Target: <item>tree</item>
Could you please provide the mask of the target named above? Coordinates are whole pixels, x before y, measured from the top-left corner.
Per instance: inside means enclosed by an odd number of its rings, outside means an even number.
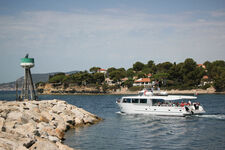
[[[126,73],[125,69],[117,69],[115,70],[110,72],[109,74],[110,80],[111,78],[114,82],[118,82],[121,81],[122,78],[126,77]]]
[[[206,66],[206,70],[210,69],[212,64],[210,61],[207,61],[202,64]]]
[[[134,81],[131,79],[126,80],[123,84],[125,86],[129,88],[133,86]]]
[[[225,66],[225,61],[221,60],[217,60],[213,62],[212,65],[215,66],[221,67],[224,68]]]
[[[163,62],[165,63],[160,63],[156,66],[157,70],[157,72],[163,72],[161,73],[165,72],[164,73],[169,71],[170,69],[173,65],[172,63],[168,62]]]
[[[95,73],[93,76],[95,82],[99,84],[101,84],[105,79],[105,77],[103,73]]]
[[[72,77],[73,82],[78,84],[79,85],[83,84],[82,83],[82,73],[80,72],[73,74]]]
[[[133,77],[135,74],[133,68],[129,68],[126,72],[127,77],[129,78],[133,78]]]
[[[151,68],[155,66],[155,65],[154,61],[150,60],[150,62],[149,60],[147,64],[148,68]]]
[[[183,64],[182,70],[184,86],[189,87],[191,87],[199,85],[200,82],[204,74],[204,69],[197,66],[196,62],[193,59],[189,58],[185,60]]]
[[[107,73],[109,74],[117,69],[113,67],[112,67],[107,69]]]
[[[68,84],[73,82],[72,75],[68,75],[67,77],[66,75],[62,82],[64,83],[68,83]]]
[[[52,83],[62,83],[66,76],[65,77],[65,73],[59,73],[57,74],[56,74],[50,77],[49,82]]]
[[[102,68],[99,67],[93,67],[89,69],[90,72],[95,73],[100,69]]]
[[[169,75],[168,73],[158,73],[153,75],[154,80],[159,80],[157,81],[167,79]]]
[[[220,92],[225,90],[225,68],[220,75],[221,76],[218,76],[216,77],[213,85],[218,93],[219,92]]]
[[[126,72],[127,71],[123,68],[118,68],[117,70],[122,72]]]
[[[181,69],[182,71],[183,63],[179,63],[179,64],[174,63],[173,65],[168,72],[169,75],[168,78],[169,81],[167,81],[167,86],[170,86],[168,85],[172,86],[177,87],[183,84],[183,75]]]
[[[212,63],[208,72],[208,73],[213,80],[214,81],[213,85],[216,90],[216,91],[221,92],[219,91],[224,91],[225,89],[225,62],[221,60],[219,60],[212,62]]]
[[[137,63],[133,64],[133,69],[136,71],[141,71],[145,65],[144,64],[140,62],[135,62]]]
[[[147,74],[152,73],[151,67],[150,69],[147,65],[145,65],[142,70],[143,73]]]
[[[154,77],[152,77],[156,82],[157,80],[160,85],[159,86],[165,85],[166,83],[166,81],[169,75],[168,73],[158,73],[152,76]]]
[[[102,89],[105,94],[109,88],[108,84],[104,83],[102,86]]]
[[[186,74],[187,73],[195,70],[197,66],[197,64],[193,59],[189,58],[187,58],[184,62],[183,66],[183,70],[182,68],[184,74]]]
[[[146,74],[142,72],[138,72],[137,74],[138,78],[142,78],[146,77]]]
[[[86,71],[83,72],[80,72],[82,83],[83,85],[87,85],[93,83],[95,83],[93,75],[94,77],[94,75],[89,73]]]

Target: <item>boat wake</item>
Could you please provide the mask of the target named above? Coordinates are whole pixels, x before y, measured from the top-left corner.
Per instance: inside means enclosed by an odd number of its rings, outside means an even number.
[[[194,117],[203,118],[216,119],[221,120],[225,120],[225,114],[204,114],[202,115],[196,115],[191,117]],[[123,113],[119,111],[117,112],[116,113],[116,114],[125,115],[133,115],[131,114]],[[159,116],[157,117],[164,118],[162,117],[168,118],[168,116]],[[153,116],[154,118],[154,115],[150,115],[148,116]],[[141,114],[140,116],[142,116]],[[178,118],[180,118],[179,116]]]
[[[198,115],[198,117],[203,118],[217,119],[221,120],[225,120],[225,114],[210,114],[206,115]]]
[[[124,115],[128,115],[125,113],[121,113],[123,112],[120,111],[116,112],[116,114]]]

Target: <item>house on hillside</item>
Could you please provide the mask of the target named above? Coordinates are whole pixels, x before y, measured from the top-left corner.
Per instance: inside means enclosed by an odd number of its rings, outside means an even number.
[[[206,66],[203,64],[198,64],[198,67],[203,67],[201,68],[206,69]]]
[[[205,74],[202,78],[201,83],[202,86],[205,86],[207,84],[212,84],[212,80],[210,83],[209,77],[206,75]]]
[[[152,77],[152,74],[150,73],[148,74],[147,75],[148,78]]]
[[[105,78],[105,82],[109,85],[111,86],[116,84],[113,82],[114,81],[109,78]]]
[[[121,82],[124,82],[128,80],[128,78],[126,77],[122,79],[121,78]]]
[[[204,75],[201,80],[201,83],[199,84],[200,88],[202,86],[204,86],[208,84],[213,84],[212,80],[211,82],[208,76],[206,75]]]
[[[121,79],[120,83],[118,80],[118,82],[114,82],[113,80],[109,78],[105,78],[105,82],[109,85],[112,86],[118,84],[120,84],[128,80],[128,78],[126,77],[122,79]]]
[[[106,74],[107,72],[107,70],[105,69],[100,69],[96,72],[101,73],[102,73]]]
[[[135,79],[133,86],[151,86],[151,82],[150,78],[140,78],[136,80]]]

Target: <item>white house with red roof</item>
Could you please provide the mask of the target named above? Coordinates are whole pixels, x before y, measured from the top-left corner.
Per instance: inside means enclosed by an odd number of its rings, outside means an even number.
[[[135,79],[133,86],[151,86],[151,82],[150,78],[140,78],[136,80]]]
[[[201,84],[200,82],[199,86],[205,86],[207,84],[213,84],[213,80],[212,82],[207,75],[204,75],[201,80]]]
[[[98,73],[102,73],[106,74],[107,72],[107,70],[106,69],[102,69],[102,68],[98,70]]]

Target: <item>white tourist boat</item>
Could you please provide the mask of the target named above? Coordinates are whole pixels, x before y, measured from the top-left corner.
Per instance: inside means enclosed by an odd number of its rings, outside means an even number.
[[[204,114],[205,112],[202,106],[197,102],[192,103],[191,100],[196,99],[198,98],[194,96],[174,95],[168,95],[167,93],[163,92],[152,92],[149,90],[145,89],[138,93],[140,94],[136,96],[125,96],[117,100],[116,102],[120,108],[121,112],[121,113],[134,114],[150,114],[154,115],[173,116],[178,116],[197,115]]]

